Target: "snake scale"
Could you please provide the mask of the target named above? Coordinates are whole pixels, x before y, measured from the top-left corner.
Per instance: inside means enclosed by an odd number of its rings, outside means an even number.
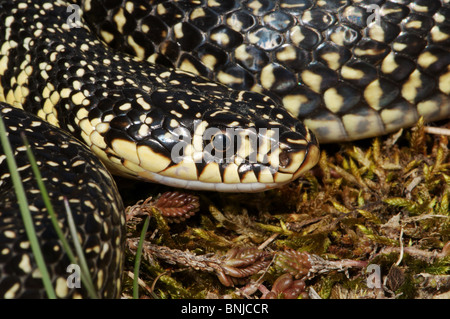
[[[187,0],[183,1],[87,0],[78,2],[34,0],[0,0],[0,112],[8,132],[44,253],[58,298],[86,297],[84,289],[68,288],[66,268],[69,262],[50,224],[27,159],[20,132],[27,136],[56,210],[60,213],[60,224],[66,224],[64,197],[69,202],[92,276],[101,297],[114,298],[120,296],[125,231],[122,201],[110,173],[191,189],[244,192],[262,191],[291,182],[318,162],[318,142],[339,142],[380,135],[413,125],[422,116],[429,121],[448,118],[450,114],[450,4],[447,0],[326,0],[245,0]],[[44,298],[45,294],[23,227],[4,154],[0,152],[0,298]]]

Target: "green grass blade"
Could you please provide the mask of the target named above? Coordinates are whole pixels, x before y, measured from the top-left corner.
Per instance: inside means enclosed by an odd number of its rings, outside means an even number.
[[[67,219],[69,228],[77,254],[79,261],[81,272],[81,279],[85,285],[86,289],[92,299],[97,299],[98,297],[96,290],[91,278],[88,265],[84,255],[83,249],[77,235],[76,227],[69,204],[66,198],[64,198],[64,202],[67,214]]]
[[[64,250],[73,264],[78,264],[78,260],[85,260],[83,251],[81,249],[81,256],[79,251],[77,251],[77,257],[73,252],[58,222],[58,219],[51,203],[50,198],[42,178],[42,176],[37,165],[36,160],[25,135],[22,133],[22,138],[26,147],[26,152],[34,174],[44,202],[50,217],[53,226],[62,244]],[[90,297],[93,298],[99,298],[94,287],[86,262],[80,266],[81,272],[81,279],[86,288]],[[68,204],[67,206],[65,202],[67,212],[71,219],[68,218],[68,222],[73,221],[73,219],[70,210],[70,206],[67,211]],[[74,237],[74,246],[77,240],[80,247],[78,237]]]
[[[26,147],[26,152],[38,185],[42,197],[54,228],[63,246],[64,251],[66,252],[69,258],[72,263],[76,263],[76,258],[58,222],[57,217],[50,200],[48,192],[42,179],[42,176],[37,165],[36,160],[28,142],[28,141],[23,133],[22,138]]]
[[[49,299],[56,299],[56,294],[48,271],[45,262],[34,227],[34,225],[31,214],[28,207],[29,207],[26,195],[14,157],[13,151],[8,139],[7,136],[5,125],[1,116],[0,117],[0,141],[3,147],[11,177],[15,190],[21,214],[24,224],[25,230],[29,239],[31,248],[37,265],[41,273],[43,284]]]
[[[146,220],[145,220],[143,228],[141,232],[138,247],[136,252],[134,268],[133,289],[133,296],[134,300],[139,298],[139,294],[138,281],[140,265],[142,256],[143,244],[145,237],[146,234],[149,226],[150,216],[147,216]]]

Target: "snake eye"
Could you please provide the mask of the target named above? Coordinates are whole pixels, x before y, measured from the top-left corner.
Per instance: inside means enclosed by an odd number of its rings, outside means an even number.
[[[287,167],[290,161],[289,155],[286,151],[282,151],[279,156],[280,166],[283,168]]]
[[[224,152],[228,150],[231,145],[231,140],[229,136],[225,134],[221,133],[217,133],[219,134],[214,135],[211,141],[213,147],[215,151],[222,152]]]

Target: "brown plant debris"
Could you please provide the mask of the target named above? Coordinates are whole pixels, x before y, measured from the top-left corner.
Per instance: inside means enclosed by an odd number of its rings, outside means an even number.
[[[195,255],[188,251],[183,251],[166,247],[153,245],[144,241],[143,246],[144,257],[151,262],[155,259],[160,259],[169,264],[174,265],[179,265],[191,268],[194,270],[215,273],[222,284],[227,287],[232,287],[236,285],[242,285],[249,282],[250,277],[261,272],[266,270],[275,256],[277,257],[277,262],[278,266],[287,272],[286,277],[291,277],[296,279],[300,278],[303,280],[293,281],[289,287],[283,289],[293,288],[285,294],[292,297],[298,291],[297,297],[304,289],[300,290],[300,281],[304,283],[304,278],[312,278],[317,274],[322,274],[331,271],[344,271],[352,267],[357,267],[361,268],[366,266],[365,262],[354,261],[350,260],[334,261],[327,261],[315,255],[304,252],[300,253],[289,249],[289,250],[279,253],[264,251],[254,247],[244,247],[232,248],[224,254],[204,255]],[[137,250],[139,238],[131,238],[126,241],[129,248],[133,253]],[[277,295],[285,290],[279,290],[279,286],[276,286],[274,291]]]
[[[198,196],[190,194],[177,192],[178,191],[171,191],[161,194],[155,201],[151,196],[144,201],[139,201],[134,205],[130,207],[126,210],[126,220],[128,221],[136,216],[151,215],[152,213],[152,208],[158,209],[162,216],[166,218],[168,222],[174,222],[179,223],[193,216],[199,209],[200,205]]]
[[[154,207],[160,210],[161,214],[170,221],[178,223],[184,221],[192,216],[199,211],[200,204],[199,203],[199,198],[195,195],[177,192],[166,192],[161,195],[154,203]]]
[[[254,194],[222,194],[214,192],[201,192],[195,193],[202,201],[192,202],[178,192],[140,202],[139,214],[131,208],[127,211],[134,216],[157,209],[162,214],[153,214],[144,246],[145,256],[139,277],[151,286],[156,282],[154,293],[159,298],[204,298],[214,296],[218,298],[275,298],[305,297],[307,291],[310,298],[439,298],[450,295],[449,279],[450,271],[450,155],[447,135],[427,135],[423,121],[414,128],[400,131],[387,137],[333,145],[323,145],[319,165],[297,181],[275,190]],[[128,231],[130,253],[126,268],[133,269],[134,251],[142,222],[134,217]],[[168,224],[158,215],[168,215],[186,218],[199,208],[201,213],[180,223]],[[131,289],[125,284],[125,292]]]
[[[260,299],[297,299],[301,296],[301,299],[307,299],[308,295],[306,291],[306,285],[304,280],[294,280],[293,276],[286,273],[277,278],[273,285],[271,290],[263,295]]]
[[[304,252],[300,252],[290,249],[279,253],[276,262],[277,266],[278,266],[293,276],[297,279],[312,278],[318,274],[322,274],[334,271],[346,271],[350,268],[354,267],[359,268],[365,268],[368,262],[344,259],[336,261],[329,261],[324,259],[317,255]]]

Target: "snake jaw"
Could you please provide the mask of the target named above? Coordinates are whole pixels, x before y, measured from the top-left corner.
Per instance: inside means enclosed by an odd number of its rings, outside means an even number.
[[[296,173],[294,173],[294,178],[292,179],[295,179],[314,167],[318,162],[320,157],[320,150],[317,144],[310,144],[306,152],[306,155],[302,163]]]
[[[155,164],[151,165],[154,155],[143,151],[148,149],[142,145],[137,148],[139,152],[135,173],[137,178],[164,184],[171,186],[199,190],[216,190],[226,192],[258,192],[279,187],[294,180],[316,164],[319,157],[319,150],[314,136],[308,132],[305,136],[301,133],[286,127],[279,127],[282,133],[273,135],[275,130],[260,130],[264,133],[255,133],[255,128],[240,129],[232,135],[224,128],[202,138],[202,143],[188,144],[182,153],[175,152],[179,155],[176,162],[170,160],[167,156],[159,155],[167,159],[162,169],[156,169]],[[126,161],[133,161],[133,157],[128,151],[118,155]],[[223,143],[226,147],[222,153],[211,153],[215,145],[220,148]],[[196,136],[207,131],[207,130],[196,131]],[[125,149],[122,140],[120,150]],[[220,141],[214,141],[219,135]],[[127,144],[132,145],[131,140]],[[133,165],[127,165],[131,169]]]
[[[316,165],[319,159],[320,153],[319,148],[313,137],[312,141],[305,139],[300,139],[294,140],[291,138],[287,138],[289,145],[286,143],[280,143],[279,166],[279,172],[292,174],[292,180],[294,180]]]
[[[136,146],[135,141],[122,135],[118,138],[119,132],[112,130],[111,136],[106,138],[107,144],[111,143],[111,151],[119,158],[127,176],[133,175],[137,178],[177,187],[201,190],[215,190],[227,192],[256,192],[279,187],[294,180],[317,163],[319,151],[315,137],[302,123],[288,114],[285,110],[269,106],[262,112],[249,114],[247,108],[230,105],[229,109],[208,111],[203,113],[201,118],[192,118],[192,112],[185,112],[183,127],[163,125],[150,128],[146,138],[140,140]],[[267,112],[275,112],[282,115],[283,121],[266,120],[263,115]],[[164,123],[179,123],[169,111],[162,116]],[[140,123],[131,123],[131,131],[139,131],[132,126],[140,126]]]

